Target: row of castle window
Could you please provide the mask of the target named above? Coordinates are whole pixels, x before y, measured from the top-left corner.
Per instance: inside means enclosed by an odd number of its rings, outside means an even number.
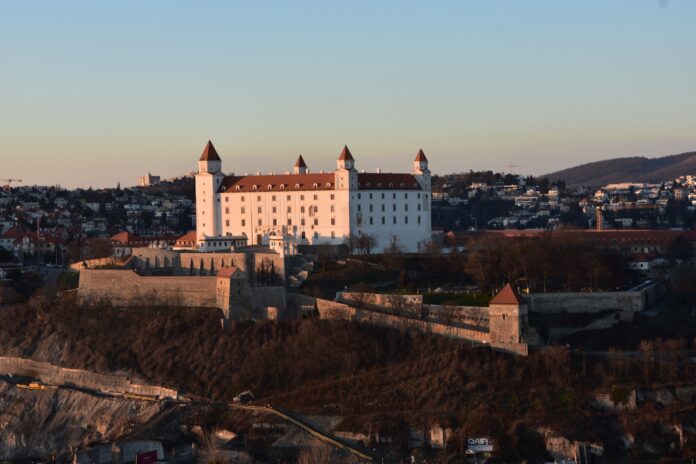
[[[394,199],[398,198],[396,193],[392,193],[392,198]],[[369,199],[373,199],[373,193],[368,193]],[[358,193],[356,198],[361,199],[362,198],[362,194]],[[381,193],[381,199],[385,199],[385,193]],[[404,193],[404,199],[408,199],[408,193]],[[417,193],[417,198],[421,200],[421,193]],[[428,200],[428,195],[424,193],[424,199]]]
[[[361,214],[357,214],[356,221],[358,226],[363,226],[362,216]],[[382,215],[381,220],[381,224],[386,226],[386,217]],[[392,224],[397,225],[397,216],[392,216]],[[369,225],[374,225],[374,219],[371,215],[369,218]],[[420,214],[417,218],[417,225],[421,225],[422,222]],[[406,225],[409,223],[408,216],[404,216],[404,224]]]
[[[275,202],[277,200],[277,196],[272,194],[271,201]],[[245,197],[246,196],[242,195],[240,197],[240,201],[244,202],[245,201]],[[335,195],[334,194],[330,194],[330,200],[334,200],[335,199]],[[300,195],[300,201],[304,201],[305,199],[305,195]],[[262,201],[262,196],[258,195],[260,196],[257,196],[257,201],[260,202]],[[319,195],[315,194],[313,196],[313,200],[318,200],[318,196]],[[286,198],[287,201],[291,201],[291,195],[287,195]],[[229,196],[225,196],[225,202],[229,202]]]
[[[309,207],[309,211],[310,215],[318,213],[318,206],[314,205]],[[246,208],[241,206],[240,211],[241,215],[246,213]],[[262,207],[258,206],[257,209],[257,214],[262,214]],[[287,213],[292,213],[292,207],[287,205]],[[305,214],[305,206],[300,206],[300,212]],[[277,213],[277,207],[273,206],[272,209],[272,213],[275,214]],[[225,210],[225,214],[230,214],[230,208],[226,206]],[[330,209],[331,212],[335,212],[335,206],[331,204]]]
[[[395,212],[397,211],[397,206],[396,204],[392,204],[392,211]],[[359,203],[357,206],[357,211],[360,212],[362,211],[361,205]],[[408,204],[404,202],[404,211],[408,211]],[[373,206],[371,203],[369,206],[369,212],[373,212]],[[381,211],[385,213],[385,206],[383,203],[381,206]],[[421,212],[421,205],[420,202],[417,206],[417,210]]]
[[[319,225],[319,221],[316,217],[313,221],[313,225],[317,226]],[[278,225],[277,219],[273,218],[272,222],[273,227]],[[241,218],[241,226],[244,227],[246,226],[246,220]],[[262,219],[258,219],[257,224],[260,226],[264,225]],[[288,218],[287,223],[288,226],[292,226],[292,219]],[[336,223],[335,222],[335,218],[331,218],[330,222],[333,227]],[[226,227],[230,227],[230,221],[228,218],[225,222]],[[304,217],[300,221],[300,225],[306,225]]]

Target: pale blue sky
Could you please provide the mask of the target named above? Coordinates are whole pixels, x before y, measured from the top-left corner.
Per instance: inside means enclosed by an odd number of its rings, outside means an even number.
[[[423,147],[436,173],[477,169],[506,170],[509,164],[522,165],[511,170],[536,174],[602,158],[637,154],[660,155],[696,150],[696,0],[587,0],[571,2],[554,0],[406,1],[117,1],[0,1],[0,177],[20,177],[27,183],[96,186],[131,185],[146,171],[169,177],[191,171],[208,138],[212,139],[223,159],[226,172],[287,171],[301,151],[312,170],[333,169],[341,147],[348,143],[360,169],[407,170],[419,147]]]

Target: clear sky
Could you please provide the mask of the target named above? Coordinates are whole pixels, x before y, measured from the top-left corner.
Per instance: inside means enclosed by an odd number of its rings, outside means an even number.
[[[149,172],[167,177],[192,171],[207,140],[212,139],[222,157],[225,172],[288,171],[300,152],[312,170],[333,169],[342,145],[349,144],[359,169],[408,170],[418,148],[423,147],[435,173],[487,169],[537,174],[598,159],[637,154],[652,156],[696,150],[696,0],[581,0],[331,1],[64,1],[0,0],[0,177],[22,178],[26,184],[97,186],[133,185],[139,175]]]

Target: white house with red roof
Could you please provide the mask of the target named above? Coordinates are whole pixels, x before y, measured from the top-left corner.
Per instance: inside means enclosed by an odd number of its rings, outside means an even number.
[[[334,172],[311,173],[303,157],[297,159],[292,173],[242,176],[226,175],[222,172],[222,161],[212,143],[208,142],[199,160],[199,170],[196,176],[196,232],[199,249],[225,249],[224,243],[230,243],[233,238],[244,237],[249,245],[268,245],[282,241],[293,245],[310,244],[342,244],[351,235],[357,237],[368,235],[375,239],[375,250],[382,250],[388,247],[395,237],[398,244],[404,251],[416,252],[420,243],[431,240],[431,175],[425,154],[419,149],[410,173],[372,173],[358,172],[355,167],[355,160],[346,145],[341,152]]]

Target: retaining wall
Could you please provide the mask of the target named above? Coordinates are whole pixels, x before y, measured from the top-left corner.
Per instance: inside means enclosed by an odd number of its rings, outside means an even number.
[[[47,363],[18,357],[0,357],[0,374],[7,374],[24,376],[33,378],[50,385],[72,385],[92,390],[108,392],[119,394],[132,394],[174,399],[178,398],[178,391],[160,386],[142,385],[131,383],[128,377],[115,375],[94,373],[78,369],[64,368]]]
[[[444,336],[459,339],[469,340],[485,344],[490,342],[490,334],[486,331],[473,330],[434,322],[387,314],[369,310],[359,309],[342,303],[316,298],[316,305],[321,319],[333,319],[364,323],[394,328],[415,330]]]
[[[101,300],[106,300],[117,306],[132,306],[152,304],[168,304],[192,307],[217,307],[216,296],[216,277],[146,276],[141,276],[130,270],[99,270],[85,269],[80,272],[80,282],[78,290],[78,298],[84,302],[97,302]]]

